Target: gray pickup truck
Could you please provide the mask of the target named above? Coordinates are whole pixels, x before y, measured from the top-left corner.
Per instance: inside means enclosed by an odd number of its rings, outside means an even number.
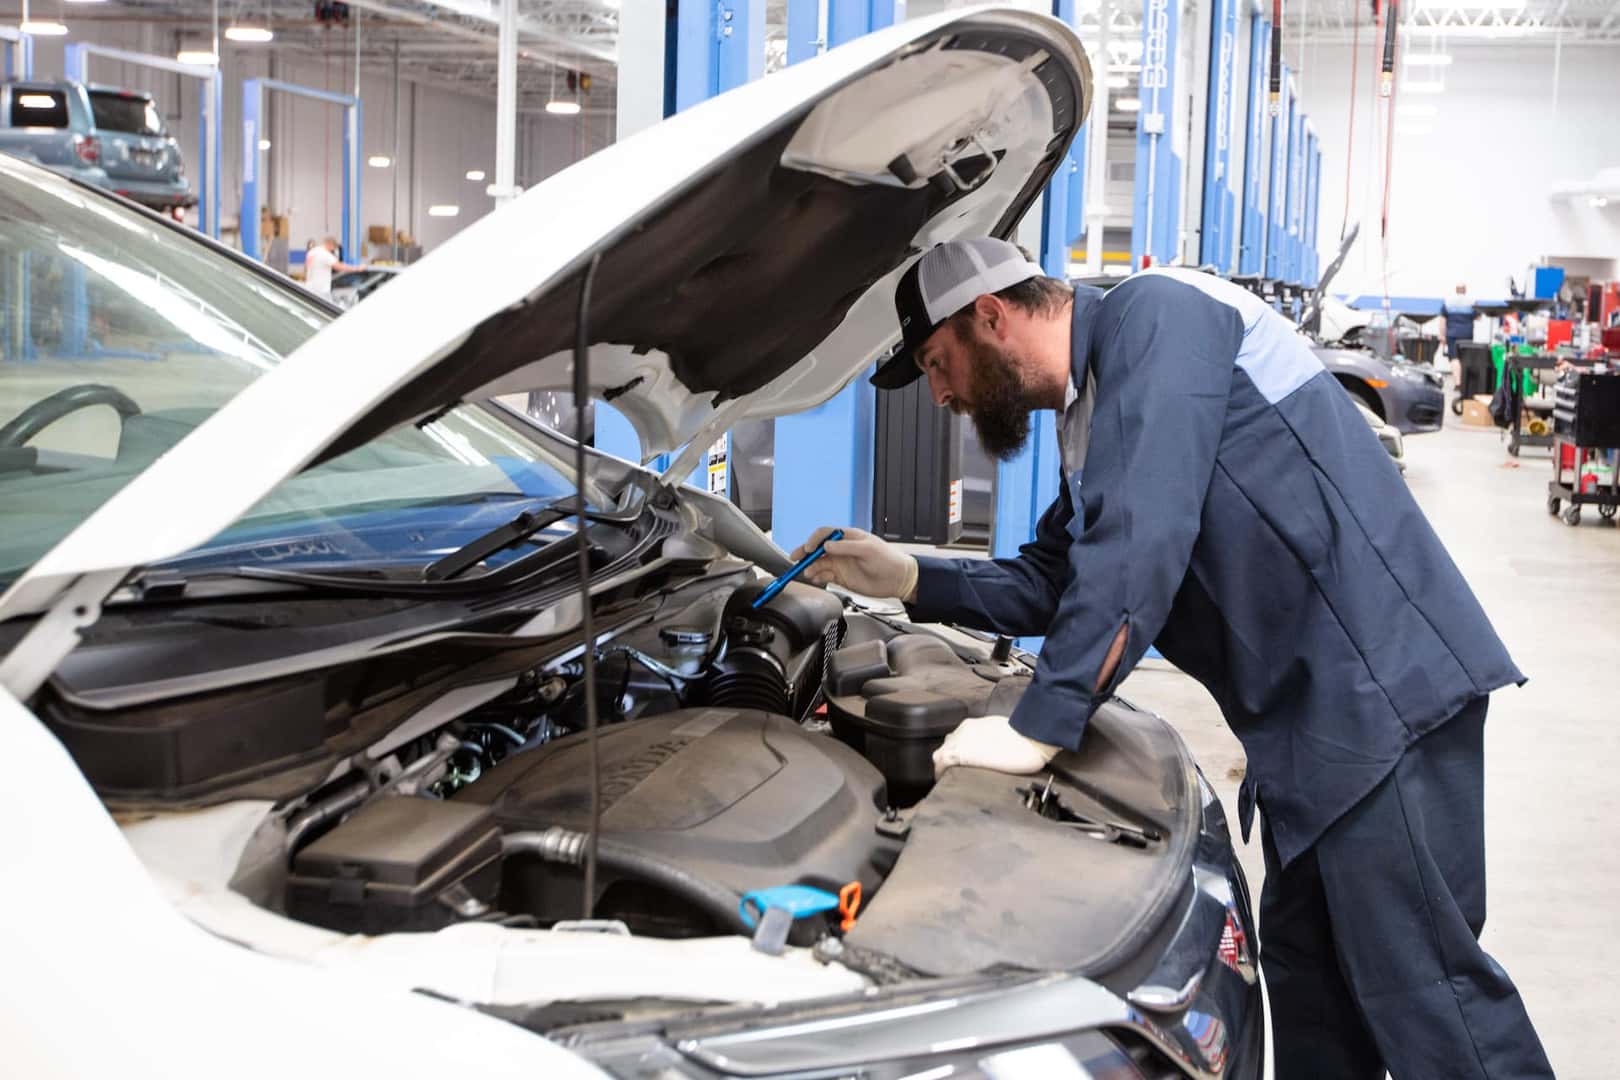
[[[111,190],[158,211],[190,206],[197,202],[186,178],[181,151],[152,98],[144,92],[70,82],[14,81],[0,84],[0,151],[27,159],[58,172]]]

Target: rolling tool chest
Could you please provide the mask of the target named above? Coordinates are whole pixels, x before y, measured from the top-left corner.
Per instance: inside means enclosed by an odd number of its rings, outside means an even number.
[[[1598,372],[1575,369],[1561,374],[1555,389],[1553,448],[1554,477],[1548,486],[1548,512],[1557,515],[1564,503],[1563,520],[1571,526],[1579,524],[1582,505],[1596,505],[1602,519],[1613,520],[1620,507],[1620,487],[1616,481],[1616,448],[1620,448],[1620,372]]]

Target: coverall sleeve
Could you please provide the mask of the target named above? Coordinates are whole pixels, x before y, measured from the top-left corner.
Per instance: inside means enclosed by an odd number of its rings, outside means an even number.
[[[1021,547],[1018,557],[1003,559],[950,559],[918,556],[917,600],[907,606],[909,617],[916,622],[950,622],[982,630],[1017,636],[1042,634],[1053,618],[1069,574],[1068,551],[1070,545],[1069,520],[1074,516],[1065,485],[1060,482],[1058,496],[1038,520],[1035,538]]]
[[[1049,744],[1076,749],[1092,712],[1136,664],[1161,631],[1190,562],[1222,434],[1244,327],[1239,311],[1168,275],[1145,275],[1116,287],[1099,307],[1093,362],[1096,391],[1088,453],[1081,476],[1068,481],[1075,510],[1068,523],[1067,576],[1029,687],[1014,712],[1011,725],[1020,733]],[[1120,627],[1128,628],[1124,652],[1107,685],[1094,685]]]

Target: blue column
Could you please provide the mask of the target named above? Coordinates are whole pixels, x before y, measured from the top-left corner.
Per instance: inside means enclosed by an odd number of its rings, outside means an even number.
[[[1264,153],[1264,140],[1267,90],[1266,85],[1270,46],[1270,22],[1259,15],[1253,15],[1250,20],[1251,47],[1247,101],[1246,144],[1243,189],[1243,204],[1238,269],[1241,274],[1263,274],[1266,245],[1266,180],[1268,175]]]
[[[1287,254],[1287,183],[1289,167],[1290,105],[1290,69],[1285,63],[1282,67],[1282,89],[1280,99],[1271,118],[1271,150],[1269,157],[1267,243],[1265,257],[1265,277],[1279,279],[1283,276]]]
[[[263,134],[262,121],[264,90],[260,79],[245,80],[243,89],[242,196],[239,233],[242,251],[248,258],[261,259],[259,222],[263,200],[263,153],[258,146]]]
[[[682,0],[678,5],[675,84],[675,110],[679,111],[763,75],[765,16],[763,0]]]
[[[1135,194],[1133,201],[1132,267],[1139,267],[1145,254],[1157,262],[1169,261],[1177,253],[1180,225],[1180,160],[1174,152],[1170,129],[1174,114],[1175,89],[1174,81],[1179,25],[1179,4],[1166,0],[1146,0],[1143,30],[1143,65],[1141,75],[1141,109],[1138,115]]]
[[[787,25],[786,58],[788,64],[796,64],[819,54],[819,26],[820,8],[819,0],[787,0]]]
[[[1321,152],[1318,138],[1313,131],[1307,138],[1307,163],[1306,204],[1304,214],[1304,249],[1305,253],[1304,282],[1309,287],[1315,287],[1319,279],[1319,259],[1318,236],[1319,214],[1319,195],[1321,175]]]
[[[872,483],[875,454],[875,390],[867,380],[870,368],[834,397],[808,412],[776,418],[772,504],[772,536],[780,546],[792,549],[820,525],[849,525],[870,530],[872,522]],[[828,49],[890,24],[903,15],[903,0],[827,0]],[[801,44],[796,50],[802,59],[815,54]],[[799,25],[810,25],[811,17],[800,11]],[[793,21],[793,5],[805,0],[790,0],[789,19]],[[794,61],[794,45],[790,31],[790,62]]]
[[[1235,80],[1235,58],[1238,20],[1236,0],[1214,0],[1212,11],[1201,229],[1200,262],[1212,265],[1222,273],[1230,271],[1232,264],[1232,238],[1229,233],[1231,200],[1229,196],[1232,128],[1232,97]]]
[[[1289,168],[1288,187],[1287,252],[1284,277],[1288,283],[1298,285],[1303,281],[1303,210],[1305,194],[1305,130],[1306,118],[1296,93],[1291,92],[1290,104]]]

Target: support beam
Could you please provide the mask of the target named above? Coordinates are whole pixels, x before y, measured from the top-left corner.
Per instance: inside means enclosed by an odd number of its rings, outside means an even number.
[[[516,179],[517,72],[518,12],[517,0],[500,0],[500,16],[498,50],[495,177],[486,190],[498,206],[508,203],[520,193]]]
[[[1304,223],[1305,236],[1304,255],[1305,259],[1304,282],[1308,287],[1315,288],[1320,280],[1320,261],[1318,244],[1319,206],[1322,155],[1319,139],[1312,131],[1308,137],[1307,159],[1308,169],[1306,190],[1307,194]]]
[[[9,79],[27,80],[32,78],[33,66],[33,42],[32,35],[26,34],[13,27],[0,27],[0,40],[6,43],[4,50],[4,78]]]
[[[1287,184],[1289,168],[1289,141],[1291,116],[1290,69],[1285,63],[1282,67],[1282,86],[1280,98],[1271,117],[1271,140],[1267,187],[1269,198],[1264,276],[1278,280],[1283,276],[1287,254]]]
[[[241,243],[243,252],[251,258],[260,258],[258,225],[264,198],[264,152],[258,148],[262,137],[265,94],[271,91],[299,96],[340,106],[345,109],[342,167],[343,184],[342,241],[347,257],[354,258],[361,249],[359,160],[361,152],[361,106],[358,98],[274,79],[247,79],[243,85],[243,145]]]
[[[1290,87],[1288,176],[1284,279],[1288,284],[1297,285],[1302,284],[1303,246],[1303,216],[1306,154],[1305,147],[1305,132],[1307,120],[1298,95],[1297,86]]]
[[[1204,161],[1200,261],[1223,273],[1231,271],[1233,260],[1231,166],[1231,143],[1233,135],[1233,90],[1236,79],[1235,67],[1238,26],[1238,0],[1213,0],[1209,54],[1208,103]]]
[[[872,497],[875,454],[875,390],[867,380],[867,371],[827,402],[803,413],[777,418],[774,425],[774,457],[772,507],[772,536],[780,546],[791,548],[803,542],[817,526],[831,524],[871,529],[873,517]],[[831,48],[869,32],[886,27],[903,16],[903,0],[827,0],[827,46]],[[790,62],[812,56],[802,42],[796,47],[790,35]],[[808,27],[809,17],[800,11],[800,28]]]
[[[1087,276],[1101,275],[1103,266],[1103,254],[1107,214],[1107,182],[1109,94],[1107,82],[1109,50],[1113,12],[1111,0],[1101,0],[1098,12],[1097,62],[1093,81],[1094,101],[1086,127],[1090,136],[1089,161],[1090,171],[1086,190],[1091,200],[1085,211],[1087,221],[1085,266]]]
[[[790,66],[818,55],[825,45],[821,29],[821,0],[787,0],[786,61]]]
[[[1271,28],[1268,20],[1255,13],[1250,20],[1251,46],[1247,97],[1246,144],[1243,191],[1243,207],[1238,264],[1239,272],[1246,275],[1263,274],[1266,246],[1266,184],[1268,172],[1264,149],[1266,118],[1266,80],[1269,63]]]
[[[1174,150],[1175,101],[1180,5],[1174,0],[1146,0],[1143,28],[1143,54],[1141,78],[1141,109],[1138,115],[1135,194],[1133,202],[1132,265],[1139,268],[1147,257],[1156,263],[1172,261],[1178,255],[1181,207],[1179,193],[1181,162]]]
[[[680,0],[676,19],[677,35],[675,54],[675,111],[679,111],[764,75],[765,0]]]

